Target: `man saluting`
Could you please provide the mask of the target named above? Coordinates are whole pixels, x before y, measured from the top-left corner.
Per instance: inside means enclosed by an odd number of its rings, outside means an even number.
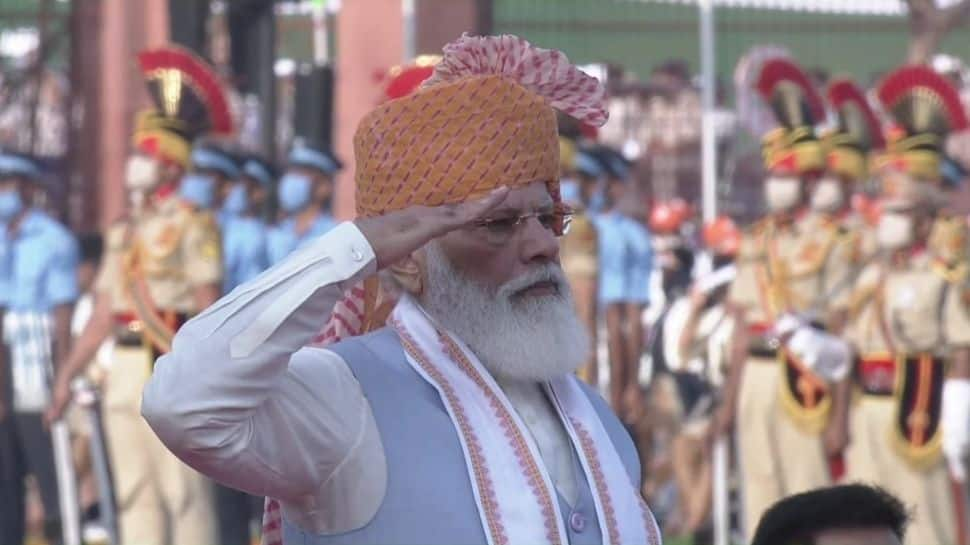
[[[187,463],[223,483],[282,501],[284,543],[660,543],[656,523],[638,493],[638,462],[632,442],[608,406],[572,375],[590,349],[559,264],[557,239],[570,219],[558,192],[559,166],[555,108],[593,125],[606,122],[601,85],[572,66],[560,52],[538,49],[517,37],[464,37],[448,46],[432,77],[415,94],[383,104],[362,120],[355,138],[357,221],[336,227],[186,324],[177,335],[171,352],[159,360],[144,396],[142,412],[163,442]],[[401,293],[383,328],[327,349],[305,348],[342,293],[380,270],[383,282]],[[376,292],[373,280],[366,282],[369,303]]]

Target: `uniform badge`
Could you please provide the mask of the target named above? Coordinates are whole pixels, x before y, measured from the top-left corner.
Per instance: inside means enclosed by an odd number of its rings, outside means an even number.
[[[219,259],[219,242],[213,239],[207,239],[201,244],[200,251],[203,258],[210,261],[214,261]]]

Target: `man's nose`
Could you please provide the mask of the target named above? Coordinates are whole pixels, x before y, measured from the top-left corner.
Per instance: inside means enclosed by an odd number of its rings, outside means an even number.
[[[544,227],[537,218],[533,217],[526,220],[519,237],[521,257],[523,263],[544,263],[558,260],[559,254],[559,241],[551,229]]]

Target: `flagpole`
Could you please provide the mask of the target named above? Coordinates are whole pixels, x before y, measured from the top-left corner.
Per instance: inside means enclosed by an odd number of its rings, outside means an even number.
[[[717,214],[717,155],[714,121],[716,83],[714,46],[715,38],[713,0],[699,0],[699,32],[700,38],[702,97],[702,145],[701,150],[702,172],[702,216],[705,223],[713,222]],[[717,439],[713,449],[713,458],[712,462],[714,538],[716,545],[729,545],[728,472],[728,449],[726,436]],[[713,261],[709,257],[704,261],[708,270],[701,273],[709,273]]]
[[[414,59],[417,55],[416,48],[416,33],[415,10],[415,0],[402,0],[403,38],[403,58],[402,63],[407,63]]]

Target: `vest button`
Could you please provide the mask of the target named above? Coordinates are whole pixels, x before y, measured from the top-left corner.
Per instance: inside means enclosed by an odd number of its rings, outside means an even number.
[[[578,533],[583,532],[586,526],[586,517],[578,512],[573,512],[569,518],[569,524],[572,530]]]

